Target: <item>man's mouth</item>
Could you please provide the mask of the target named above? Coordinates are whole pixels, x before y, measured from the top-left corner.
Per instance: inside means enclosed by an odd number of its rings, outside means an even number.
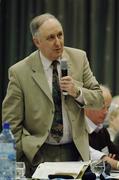
[[[56,48],[55,51],[61,51],[61,48]]]

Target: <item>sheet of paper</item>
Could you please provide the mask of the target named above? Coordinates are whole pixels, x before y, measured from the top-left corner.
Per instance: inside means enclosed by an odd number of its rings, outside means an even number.
[[[115,171],[117,170],[113,171],[111,171],[110,178],[118,179],[119,180],[119,170]]]
[[[71,175],[75,178],[77,177],[79,173],[83,173],[82,172],[85,168],[86,166],[87,168],[90,162],[79,162],[75,161],[77,162],[45,162],[40,164],[37,168],[35,172],[32,177],[32,178],[43,179],[48,179],[48,175],[60,174]]]

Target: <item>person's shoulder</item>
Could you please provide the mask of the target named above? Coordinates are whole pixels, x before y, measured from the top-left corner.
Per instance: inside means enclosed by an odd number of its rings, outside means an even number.
[[[101,130],[104,132],[106,132],[108,135],[109,133],[107,128],[103,126]]]
[[[78,53],[82,55],[85,55],[87,53],[85,51],[81,49],[75,48],[64,46],[64,50],[67,52],[72,53]]]
[[[105,133],[106,139],[111,141],[110,135],[108,129],[105,127],[102,128],[104,135]]]
[[[28,64],[32,63],[32,61],[35,57],[36,56],[38,55],[38,51],[35,51],[23,59],[19,61],[10,67],[9,69],[18,69],[22,68],[26,66],[26,68]]]

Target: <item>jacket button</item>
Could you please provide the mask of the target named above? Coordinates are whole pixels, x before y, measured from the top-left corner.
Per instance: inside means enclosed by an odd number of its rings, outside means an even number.
[[[52,114],[54,114],[54,110],[52,110]]]

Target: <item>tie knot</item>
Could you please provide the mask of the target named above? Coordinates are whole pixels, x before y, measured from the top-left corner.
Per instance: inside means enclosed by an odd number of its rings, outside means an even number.
[[[53,68],[57,68],[58,61],[56,60],[55,59],[52,63]]]

